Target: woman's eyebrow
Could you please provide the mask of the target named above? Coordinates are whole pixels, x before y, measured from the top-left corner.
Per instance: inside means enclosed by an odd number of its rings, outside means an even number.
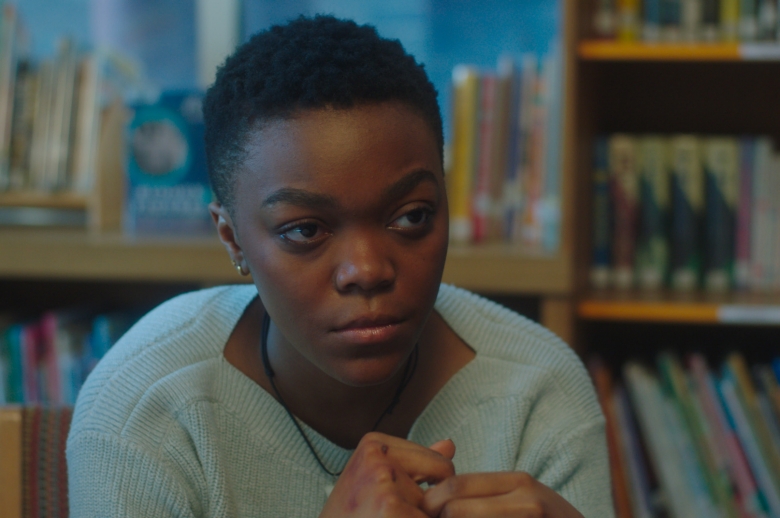
[[[282,188],[267,196],[260,206],[265,207],[280,203],[285,203],[293,205],[318,209],[337,209],[340,205],[337,199],[329,195],[322,194],[295,188]]]
[[[382,195],[382,199],[386,202],[392,202],[405,196],[414,190],[420,183],[427,181],[433,183],[438,189],[439,183],[436,178],[433,172],[424,169],[420,169],[411,172],[396,182],[385,189]],[[438,196],[438,190],[437,188],[437,198]]]

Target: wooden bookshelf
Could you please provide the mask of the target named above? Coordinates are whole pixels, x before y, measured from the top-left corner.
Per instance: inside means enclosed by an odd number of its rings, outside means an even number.
[[[0,207],[30,207],[81,210],[86,210],[89,203],[89,196],[75,193],[44,193],[32,191],[21,191],[19,192],[0,192]]]
[[[760,325],[780,326],[780,294],[743,293],[723,294],[696,293],[686,294],[667,292],[652,293],[632,292],[596,292],[579,302],[577,308],[577,315],[584,320],[599,321],[655,322],[664,323]]]
[[[206,284],[240,281],[224,249],[215,237],[209,238],[145,237],[134,238],[120,234],[92,233],[81,231],[38,231],[5,229],[0,232],[0,278],[31,278],[87,280],[196,282]],[[506,294],[521,293],[539,295],[560,295],[569,292],[571,284],[570,265],[564,258],[528,255],[512,245],[451,246],[445,269],[444,280],[465,288],[488,293]]]
[[[780,61],[780,44],[768,43],[741,44],[735,43],[660,43],[626,42],[598,40],[586,40],[579,43],[578,48],[578,55],[581,59],[591,61],[718,61],[727,62],[750,61]]]

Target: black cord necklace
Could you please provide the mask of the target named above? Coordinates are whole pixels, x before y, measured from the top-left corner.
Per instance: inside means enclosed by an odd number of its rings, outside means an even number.
[[[268,355],[267,342],[271,320],[267,312],[265,312],[263,317],[261,337],[261,355],[265,373],[270,382],[278,401],[286,411],[288,415],[308,447],[317,462],[325,472],[332,476],[336,477],[340,476],[343,471],[333,472],[326,467],[314,448],[301,426],[298,420],[293,414],[281,396],[277,388],[274,380],[275,374],[271,367]],[[401,395],[413,376],[418,364],[419,348],[419,342],[415,346],[411,356],[406,362],[402,379],[389,405],[376,421],[371,431],[375,431],[385,416],[392,414],[393,411],[399,402]]]

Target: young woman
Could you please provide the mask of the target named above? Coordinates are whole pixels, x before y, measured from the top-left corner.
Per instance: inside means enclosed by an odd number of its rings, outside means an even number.
[[[586,373],[574,353],[547,330],[489,301],[441,282],[448,244],[448,210],[442,162],[443,136],[436,91],[414,59],[395,41],[381,39],[372,28],[328,17],[302,18],[258,34],[226,60],[205,100],[206,144],[213,189],[219,201],[210,208],[220,238],[240,275],[252,275],[253,285],[221,287],[180,296],[151,312],[123,337],[93,372],[79,397],[67,449],[72,516],[457,517],[608,517],[612,515],[603,419]]]

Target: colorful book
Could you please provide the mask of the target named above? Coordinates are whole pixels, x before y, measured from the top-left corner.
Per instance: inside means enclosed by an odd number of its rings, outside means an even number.
[[[453,132],[452,167],[448,186],[450,218],[450,237],[454,243],[467,243],[471,237],[471,198],[473,189],[472,185],[477,157],[477,121],[479,101],[479,74],[475,68],[463,64],[453,68],[454,125]]]
[[[615,0],[598,0],[593,20],[593,28],[595,36],[602,39],[610,39],[614,38],[616,34],[617,16]]]
[[[494,154],[495,126],[497,98],[497,77],[490,73],[482,73],[480,77],[480,84],[479,91],[480,101],[477,119],[478,146],[477,151],[477,165],[473,182],[472,205],[471,209],[472,221],[471,227],[472,231],[471,242],[478,243],[485,241],[488,237],[490,220],[492,211],[491,188],[491,175],[494,171],[494,162],[496,158]]]
[[[777,235],[772,233],[772,216],[771,211],[774,195],[772,189],[772,173],[775,161],[773,144],[770,138],[766,137],[756,139],[753,177],[751,227],[750,250],[750,287],[761,292],[772,289],[771,263],[774,241]]]
[[[758,17],[757,0],[739,0],[739,39],[746,42],[755,41],[758,37]]]
[[[740,4],[741,0],[720,0],[721,39],[726,42],[737,42],[739,35],[740,11]]]
[[[669,159],[666,139],[659,136],[646,136],[639,140],[639,165],[640,177],[639,182],[640,202],[639,227],[636,257],[637,273],[639,284],[643,289],[652,290],[659,289],[664,285],[669,267],[669,240],[668,231],[669,209]]]
[[[212,196],[207,172],[203,134],[202,96],[198,93],[184,92],[171,92],[162,95],[157,103],[136,106],[128,127],[127,136],[128,155],[127,162],[126,201],[124,228],[128,234],[145,234],[210,235],[213,231],[213,224],[207,208]]]
[[[740,138],[739,149],[740,162],[739,169],[739,188],[735,237],[735,258],[734,275],[735,287],[739,289],[747,289],[750,284],[752,211],[754,162],[755,156],[755,139],[748,137]]]
[[[0,23],[0,191],[8,189],[10,185],[10,150],[15,87],[15,83],[17,67],[17,51],[16,47],[17,15],[16,8],[13,4],[7,3],[2,5],[2,19]]]
[[[663,0],[645,0],[643,3],[643,12],[644,18],[642,21],[642,36],[644,41],[651,42],[656,42],[660,40],[661,28],[661,4]]]
[[[490,210],[488,230],[488,239],[494,241],[502,241],[506,233],[506,224],[504,198],[504,190],[507,183],[507,176],[511,161],[513,136],[516,107],[516,85],[518,74],[513,58],[509,56],[502,56],[499,60],[497,68],[496,105],[493,130],[492,167],[490,175]]]
[[[702,267],[701,249],[702,235],[702,224],[704,205],[704,176],[701,161],[699,138],[691,135],[679,135],[672,138],[670,142],[671,170],[671,280],[672,287],[679,291],[692,291],[699,285]]]
[[[701,39],[706,42],[717,42],[720,38],[720,9],[719,0],[702,0],[702,16]]]
[[[626,42],[636,41],[639,37],[640,31],[640,8],[638,0],[616,0],[617,4],[617,32],[618,40]]]
[[[631,136],[622,134],[615,134],[610,137],[609,144],[609,170],[612,201],[614,211],[612,244],[613,256],[612,264],[613,272],[613,286],[619,289],[627,289],[634,286],[634,272],[637,238],[637,226],[639,206],[639,177],[637,139]]]
[[[721,400],[726,411],[730,425],[735,432],[745,453],[757,484],[761,491],[762,496],[771,515],[775,516],[780,515],[780,497],[774,484],[773,478],[760,449],[756,438],[737,394],[736,382],[731,375],[725,373],[718,386]]]
[[[610,182],[608,160],[608,137],[600,136],[596,138],[594,153],[594,164],[592,190],[593,196],[592,243],[592,258],[590,276],[591,285],[598,289],[604,289],[610,285],[612,256],[612,212],[610,190]]]
[[[533,94],[530,112],[530,125],[526,145],[525,166],[522,181],[524,197],[524,206],[520,231],[520,239],[525,249],[536,252],[541,251],[543,232],[543,223],[542,206],[545,187],[545,175],[547,170],[546,157],[546,150],[547,128],[549,121],[547,100],[550,86],[547,61],[545,60],[532,89]]]
[[[623,450],[620,444],[620,433],[614,410],[614,393],[612,377],[608,368],[599,359],[595,358],[588,363],[588,369],[595,386],[599,401],[606,420],[606,433],[614,503],[617,518],[632,518],[632,508],[626,474],[624,470],[626,463],[623,457]]]
[[[631,497],[632,509],[634,518],[650,518],[655,515],[654,496],[652,490],[649,470],[637,425],[634,418],[627,392],[622,385],[618,384],[614,390],[615,417],[618,424],[621,448],[623,448],[623,458],[625,462],[624,471],[627,475]]]
[[[660,4],[661,10],[660,15],[661,31],[660,36],[662,41],[671,42],[675,42],[680,41],[682,34],[682,2],[685,0],[660,0]]]
[[[680,0],[680,24],[681,28],[680,33],[682,41],[689,42],[695,42],[701,40],[702,26],[702,0]]]
[[[737,139],[731,138],[712,137],[703,139],[703,158],[705,181],[705,216],[704,285],[706,290],[714,292],[726,292],[732,287],[733,282],[735,239],[736,230],[735,225],[739,184],[739,145]]]
[[[750,515],[756,515],[764,513],[766,509],[741,445],[737,436],[730,425],[720,401],[713,376],[708,367],[704,358],[699,354],[693,354],[690,362],[694,393],[707,420],[716,447],[713,451],[713,457],[719,469],[727,469],[735,490],[737,504],[744,513]]]

